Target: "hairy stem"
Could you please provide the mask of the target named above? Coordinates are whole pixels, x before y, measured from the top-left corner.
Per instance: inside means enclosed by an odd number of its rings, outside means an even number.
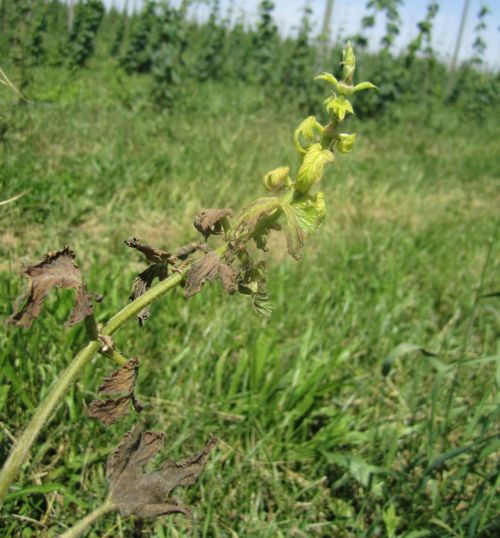
[[[88,527],[98,519],[104,515],[108,513],[116,510],[116,505],[113,504],[109,498],[102,504],[102,505],[95,510],[90,513],[82,519],[75,525],[62,534],[59,538],[76,538],[82,535],[83,532],[87,530]]]
[[[51,389],[43,401],[38,406],[30,422],[20,437],[14,445],[0,473],[0,506],[1,506],[9,487],[21,466],[28,457],[30,449],[44,426],[51,417],[67,390],[75,381],[82,370],[99,351],[102,345],[99,339],[99,331],[94,317],[90,316],[85,320],[86,328],[91,340],[74,358],[72,362],[54,383]],[[128,320],[134,317],[144,308],[181,283],[190,266],[188,266],[182,271],[174,274],[158,284],[124,307],[103,326],[100,335],[111,335]],[[126,362],[126,358],[116,351],[102,352],[122,365]],[[228,249],[228,245],[224,245],[216,251],[221,257]]]
[[[104,335],[112,335],[124,323],[129,319],[135,316],[144,308],[175,287],[180,284],[187,269],[181,273],[176,273],[148,290],[148,291],[127,305],[111,318],[103,327],[101,333]]]
[[[74,382],[83,368],[89,363],[99,349],[101,343],[96,340],[91,340],[75,357],[69,366],[62,373],[54,383],[53,386],[45,398],[38,406],[29,424],[12,448],[8,457],[0,473],[0,504],[1,504],[8,490],[9,486],[14,479],[19,469],[27,458],[31,447],[38,436],[42,428],[50,418],[65,394],[67,390]]]

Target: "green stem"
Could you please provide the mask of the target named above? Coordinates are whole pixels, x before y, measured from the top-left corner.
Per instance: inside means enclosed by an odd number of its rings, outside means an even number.
[[[83,532],[93,523],[98,519],[104,515],[108,513],[116,510],[116,506],[108,499],[101,506],[86,516],[82,519],[75,525],[62,534],[59,538],[76,538],[82,535]]]
[[[30,449],[44,426],[50,418],[68,389],[75,381],[82,370],[99,351],[102,344],[97,338],[98,332],[94,317],[90,316],[85,322],[91,341],[75,357],[72,362],[54,383],[52,388],[37,408],[28,426],[14,445],[0,473],[0,507],[9,488],[21,466],[28,457]],[[181,283],[190,266],[187,266],[182,272],[176,273],[158,284],[124,307],[103,326],[100,334],[111,335],[129,319],[135,316],[144,308]],[[127,359],[117,352],[111,352],[109,356],[122,365]],[[228,246],[224,245],[216,251],[221,256],[227,251]]]
[[[91,340],[99,340],[99,328],[97,323],[93,314],[87,316],[84,321],[87,332]],[[108,349],[105,352],[102,347],[99,351],[100,354],[107,357],[111,359],[120,366],[122,366],[126,363],[128,359],[116,350],[112,348]]]
[[[59,404],[70,385],[74,383],[80,372],[90,361],[98,351],[101,344],[96,340],[91,340],[75,357],[69,366],[66,368],[55,382],[44,400],[40,403],[27,427],[13,446],[7,459],[0,473],[0,506],[8,490],[9,486],[14,479],[19,469],[27,458],[31,447],[38,436],[42,428],[49,419]]]
[[[104,335],[112,335],[124,323],[129,319],[137,315],[140,311],[176,286],[180,284],[184,277],[187,268],[181,273],[176,273],[148,290],[148,291],[127,305],[111,318],[103,327],[101,333]]]

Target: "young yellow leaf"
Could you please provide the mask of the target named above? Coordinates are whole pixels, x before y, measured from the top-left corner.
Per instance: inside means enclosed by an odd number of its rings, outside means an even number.
[[[306,153],[308,145],[318,141],[324,129],[324,127],[318,122],[314,116],[309,116],[301,122],[294,132],[294,140],[297,151],[301,153]],[[306,141],[305,146],[301,144],[301,137]]]
[[[295,190],[303,195],[308,192],[312,186],[320,180],[323,174],[325,164],[335,161],[333,153],[329,150],[322,148],[321,144],[317,143],[309,147],[305,155],[301,166],[298,172],[298,177],[295,186]]]
[[[240,211],[240,212],[236,219],[236,223],[234,227],[235,230],[253,232],[261,220],[273,214],[276,210],[280,208],[280,199],[274,196],[270,196],[263,198],[259,198],[254,202]]]
[[[344,81],[348,83],[352,82],[353,77],[355,69],[355,57],[353,49],[350,42],[348,40],[346,47],[343,51],[343,58],[342,62],[343,68],[343,77]]]
[[[370,89],[374,89],[378,90],[377,86],[376,86],[370,82],[366,81],[355,85],[353,89],[353,93],[355,93],[359,91]]]
[[[335,89],[336,90],[337,90],[339,82],[334,76],[333,74],[326,72],[324,72],[320,75],[316,76],[314,80],[323,80],[333,85]]]
[[[339,134],[337,137],[337,141],[336,146],[338,150],[342,153],[349,153],[352,149],[356,139],[356,134],[354,133],[352,134]]]
[[[354,112],[352,105],[345,97],[341,95],[342,96],[330,97],[325,101],[327,110],[329,113],[337,117],[339,121],[343,121],[347,112],[353,114]]]
[[[270,171],[263,176],[262,181],[264,186],[267,190],[272,192],[276,192],[282,189],[288,177],[290,169],[288,166],[282,166]]]
[[[288,232],[287,236],[288,250],[290,254],[296,258],[299,258],[301,249],[307,236],[316,231],[320,225],[324,218],[326,211],[323,192],[319,192],[314,196],[309,196],[301,197],[298,201],[286,202],[282,202],[282,209],[286,217]]]

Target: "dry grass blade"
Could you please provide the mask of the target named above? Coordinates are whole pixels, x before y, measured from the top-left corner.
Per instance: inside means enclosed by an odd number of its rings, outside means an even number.
[[[25,195],[29,191],[24,191],[8,199],[0,201],[0,206],[8,205],[8,204],[12,203]]]
[[[10,88],[16,95],[22,99],[27,102],[30,102],[17,88],[10,80],[4,71],[0,68],[0,82]]]

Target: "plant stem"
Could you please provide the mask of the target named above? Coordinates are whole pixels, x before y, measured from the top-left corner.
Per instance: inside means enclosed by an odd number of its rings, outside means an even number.
[[[180,284],[187,269],[181,273],[176,273],[148,290],[148,291],[124,307],[105,324],[101,332],[104,335],[111,335],[125,322],[139,313],[144,308],[169,291],[176,286]]]
[[[85,326],[90,339],[93,340],[99,340],[99,328],[93,313],[85,318]],[[119,366],[123,366],[127,361],[128,359],[116,350],[112,348],[108,348],[105,352],[102,347],[99,351],[100,354],[109,358],[116,362]]]
[[[100,507],[90,513],[82,519],[75,525],[62,534],[59,538],[76,538],[82,535],[83,532],[93,523],[98,519],[104,515],[115,510],[116,510],[116,506],[108,498]]]
[[[55,410],[69,387],[76,379],[81,371],[90,361],[99,349],[101,343],[96,340],[91,340],[75,357],[69,366],[62,373],[54,383],[53,386],[45,398],[38,406],[29,424],[12,448],[10,453],[0,473],[0,506],[8,490],[9,486],[14,479],[20,467],[28,457],[30,449],[40,432]]]
[[[98,339],[99,333],[93,314],[84,321],[91,340],[75,357],[72,362],[54,383],[51,389],[43,401],[38,406],[29,424],[13,447],[0,473],[0,507],[2,504],[5,496],[20,467],[27,458],[31,447],[42,429],[57,407],[67,390],[74,382],[82,370],[99,351],[102,344]],[[173,274],[124,307],[103,326],[100,334],[111,335],[129,319],[135,316],[144,308],[181,283],[190,266],[189,264],[183,271]],[[122,365],[127,359],[117,352],[103,353]],[[228,250],[227,243],[215,251],[220,257]]]

